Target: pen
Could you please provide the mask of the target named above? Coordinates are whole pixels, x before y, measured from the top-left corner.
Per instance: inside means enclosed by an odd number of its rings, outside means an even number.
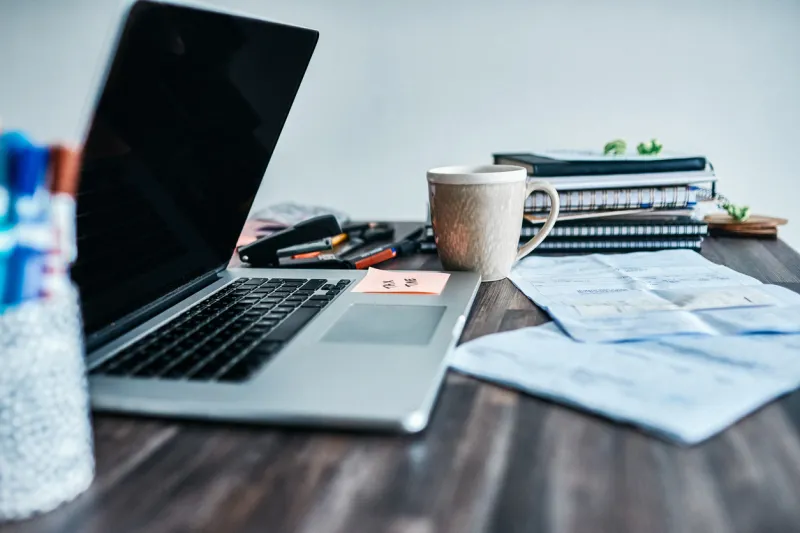
[[[343,269],[365,269],[393,258],[415,252],[419,245],[418,240],[425,228],[420,228],[398,242],[380,246],[374,248],[348,259],[342,259],[331,253],[321,253],[312,257],[295,259],[280,259],[280,266],[292,268],[320,268]]]
[[[288,259],[280,258],[279,267],[299,268],[320,268],[343,269],[364,269],[370,266],[387,260],[396,257],[397,253],[394,243],[375,248],[369,251],[350,259],[342,259],[331,253],[323,253],[312,257],[295,259],[294,258]]]
[[[278,251],[278,257],[290,257],[293,259],[302,259],[314,257],[326,251],[331,251],[333,247],[347,240],[349,235],[343,233],[319,242],[295,246]]]
[[[356,249],[360,248],[366,244],[365,241],[359,238],[349,238],[346,242],[334,249],[334,253],[338,256],[344,256],[355,251]]]
[[[344,242],[342,244],[342,239],[334,239],[333,246],[339,246],[332,249],[326,248],[323,250],[319,250],[309,251],[301,253],[297,253],[291,256],[292,259],[307,259],[316,257],[326,252],[335,254],[336,256],[340,257],[352,252],[365,244],[364,241],[358,238],[349,238]]]
[[[414,253],[418,249],[419,243],[418,241],[424,230],[424,227],[416,230],[401,240],[389,245],[381,246],[350,259],[354,264],[356,269],[365,269],[371,266],[388,260],[397,257]]]

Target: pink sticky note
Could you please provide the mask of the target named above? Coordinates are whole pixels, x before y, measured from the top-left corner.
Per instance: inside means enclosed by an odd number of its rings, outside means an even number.
[[[438,272],[416,271],[387,271],[369,268],[366,276],[351,291],[360,293],[411,294],[422,294],[437,295],[442,293],[450,274]]]

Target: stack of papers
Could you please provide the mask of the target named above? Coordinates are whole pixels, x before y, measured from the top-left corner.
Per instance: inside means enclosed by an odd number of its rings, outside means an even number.
[[[674,337],[648,341],[610,344],[578,343],[563,334],[555,324],[551,324],[485,336],[462,345],[453,352],[450,365],[454,370],[531,394],[582,408],[616,421],[630,423],[663,438],[683,444],[694,444],[707,439],[771,400],[796,388],[800,382],[800,335],[761,335],[726,337]]]
[[[648,339],[677,334],[729,335],[756,333],[800,333],[800,295],[779,286],[763,284],[755,279],[711,262],[694,252],[682,250],[569,257],[534,257],[523,260],[513,270],[510,279],[527,296],[546,311],[573,339],[585,342],[613,342]]]
[[[460,346],[454,353],[450,365],[457,371],[588,410],[618,421],[632,423],[652,433],[683,444],[694,444],[714,435],[758,407],[800,386],[800,295],[778,286],[761,284],[758,280],[710,262],[691,251],[677,251],[571,257],[532,257],[519,262],[510,277],[514,284],[554,319],[553,324],[483,337]]]

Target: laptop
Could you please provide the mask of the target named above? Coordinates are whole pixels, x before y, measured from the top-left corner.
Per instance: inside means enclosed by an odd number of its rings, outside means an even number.
[[[241,231],[317,43],[317,31],[190,7],[139,1],[128,12],[86,136],[77,205],[78,258],[71,273],[81,295],[92,403],[95,410],[165,417],[409,432],[418,432],[426,426],[446,369],[446,356],[458,340],[480,281],[476,273],[452,273],[441,295],[362,294],[351,291],[365,275],[365,271],[227,268]]]

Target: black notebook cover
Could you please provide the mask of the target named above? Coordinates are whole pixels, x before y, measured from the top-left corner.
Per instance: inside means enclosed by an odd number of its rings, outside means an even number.
[[[558,159],[529,153],[516,153],[506,154],[499,153],[493,154],[494,164],[506,164],[522,166],[528,170],[528,174],[539,177],[581,176],[623,174],[641,174],[665,172],[704,171],[708,160],[704,157],[655,158],[651,160],[615,160],[611,159],[599,161]]]

